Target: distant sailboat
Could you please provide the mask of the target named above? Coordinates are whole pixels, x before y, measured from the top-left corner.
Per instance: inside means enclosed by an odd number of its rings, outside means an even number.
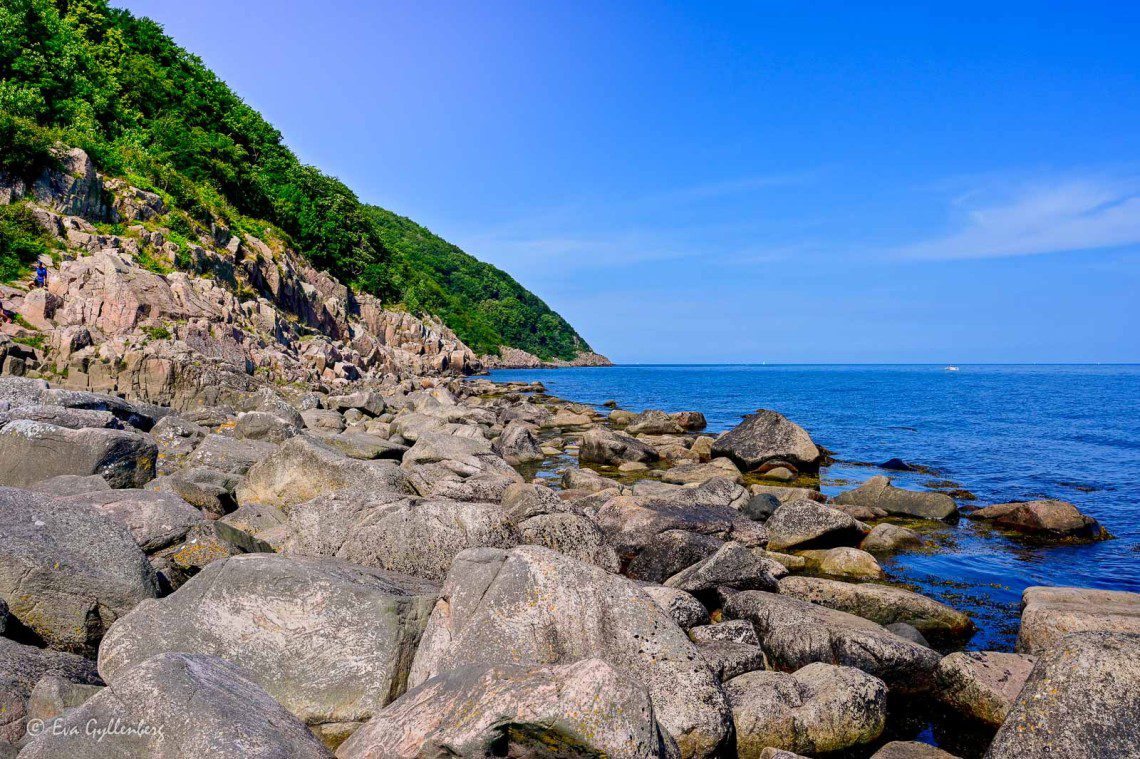
[[[948,365],[945,367],[945,371],[959,371],[959,367],[952,365]]]

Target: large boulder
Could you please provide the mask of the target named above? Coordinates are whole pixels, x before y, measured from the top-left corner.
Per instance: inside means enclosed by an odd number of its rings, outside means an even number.
[[[237,490],[237,497],[241,505],[260,503],[277,506],[284,509],[333,491],[351,487],[371,492],[388,492],[411,493],[412,489],[407,477],[395,462],[386,460],[364,461],[349,458],[320,441],[306,435],[297,435],[282,445],[271,455],[251,467],[244,482]]]
[[[874,526],[870,533],[865,537],[859,547],[863,550],[874,554],[885,555],[911,548],[919,548],[924,545],[921,536],[916,532],[907,528],[885,522]]]
[[[712,446],[712,455],[729,457],[745,471],[756,469],[771,461],[788,462],[800,469],[809,470],[817,469],[822,456],[808,433],[801,427],[774,411],[762,409],[753,414],[746,415],[738,426],[718,438]]]
[[[760,643],[773,666],[780,670],[793,671],[814,662],[856,667],[903,690],[923,690],[929,687],[932,674],[941,658],[937,652],[899,637],[875,623],[857,616],[782,595],[758,591],[745,591],[728,596],[724,605],[725,616],[732,619],[746,619],[754,623]]]
[[[492,666],[476,664],[446,671],[413,689],[380,712],[338,749],[339,759],[425,759],[429,757],[540,756],[602,756],[617,759],[655,759],[678,756],[674,741],[658,727],[651,699],[644,686],[625,672],[599,659],[586,659],[560,666]]]
[[[522,546],[511,550],[475,549],[462,552],[455,559],[416,656],[408,684],[414,687],[448,670],[475,661],[490,664],[563,664],[583,658],[600,658],[631,675],[648,688],[660,724],[678,743],[683,756],[711,756],[718,751],[732,730],[729,710],[719,683],[690,640],[659,606],[631,581],[541,547]]]
[[[201,512],[176,494],[137,489],[101,490],[62,498],[61,503],[93,508],[125,526],[143,551],[149,554],[183,540],[192,527],[204,521]]]
[[[518,543],[518,535],[499,504],[455,501],[441,498],[417,498],[391,492],[367,492],[349,489],[323,495],[292,507],[288,514],[281,551],[293,555],[335,557],[355,563],[437,580],[446,576],[454,555],[465,549],[475,547],[512,547]]]
[[[254,681],[250,672],[216,657],[181,653],[164,653],[139,664],[114,683],[56,721],[20,753],[30,759],[72,759],[92,757],[121,757],[125,759],[177,759],[183,757],[217,757],[279,759],[286,757],[299,759],[331,757],[313,734]],[[92,727],[104,730],[106,734],[90,733]]]
[[[778,551],[794,548],[816,548],[858,544],[867,530],[865,526],[847,514],[809,499],[804,498],[790,501],[779,505],[765,524],[769,532],[768,548]]]
[[[1016,651],[1025,654],[1042,654],[1056,645],[1068,634],[1078,632],[1124,632],[1140,634],[1140,593],[1079,588],[1034,586],[1023,590],[1021,622]]]
[[[579,452],[579,460],[584,463],[593,463],[614,466],[629,462],[649,463],[659,460],[659,455],[653,447],[629,435],[602,427],[596,427],[589,430],[582,436]]]
[[[110,412],[81,409],[74,409],[58,406],[33,405],[13,408],[7,411],[0,411],[0,426],[18,420],[35,421],[71,429],[97,428],[122,429],[124,424]]]
[[[207,434],[187,459],[187,467],[205,468],[238,476],[244,475],[257,463],[263,461],[277,450],[277,445],[266,441],[250,440],[242,440],[218,434]]]
[[[0,484],[23,487],[57,475],[100,475],[113,487],[141,487],[155,476],[157,448],[146,436],[130,431],[98,428],[75,430],[35,421],[19,420],[5,425],[0,431]]]
[[[99,672],[113,689],[146,659],[165,652],[180,651],[217,656],[245,667],[251,677],[297,717],[334,745],[403,691],[413,653],[437,594],[437,587],[422,580],[330,559],[254,554],[215,561],[169,597],[141,605],[118,622],[107,635],[99,652]]]
[[[150,431],[160,418],[170,412],[170,409],[143,403],[133,403],[112,395],[76,390],[53,388],[44,391],[38,401],[47,405],[60,406],[73,409],[108,412],[114,415],[124,423],[142,431]]]
[[[700,625],[707,625],[710,620],[709,611],[692,594],[673,588],[648,583],[641,586],[643,591],[684,631]]]
[[[959,758],[935,746],[917,741],[893,741],[886,744],[870,758],[873,759],[957,759]]]
[[[804,559],[806,567],[813,572],[831,577],[853,580],[883,580],[886,574],[872,554],[858,549],[844,546],[827,549],[816,549],[799,551],[799,556]]]
[[[750,672],[730,680],[724,685],[732,707],[737,734],[737,756],[743,759],[758,759],[765,748],[770,747],[801,753],[817,754],[841,750],[875,741],[884,729],[887,707],[887,687],[881,680],[853,668],[814,662],[792,673],[764,671]]]
[[[779,593],[857,616],[885,626],[901,622],[908,624],[920,631],[925,638],[940,644],[962,641],[971,635],[976,628],[968,616],[946,605],[922,595],[899,588],[873,583],[852,583],[813,577],[785,577],[779,581]]]
[[[880,509],[889,514],[935,520],[955,520],[958,514],[956,505],[952,497],[943,493],[924,491],[912,491],[894,487],[888,477],[880,475],[871,478],[857,488],[839,494],[835,499],[836,504]]]
[[[539,440],[533,431],[531,425],[514,420],[509,422],[494,444],[494,451],[512,465],[517,465],[541,461],[544,457]]]
[[[627,432],[632,435],[646,434],[651,435],[678,435],[685,431],[678,419],[660,410],[647,410],[633,418],[626,427]]]
[[[475,439],[435,433],[427,433],[419,436],[415,443],[404,455],[401,467],[406,473],[411,484],[420,495],[441,497],[464,501],[499,501],[510,484],[522,481],[522,477],[501,457],[493,451],[490,443],[485,438]]]
[[[619,496],[608,499],[596,510],[595,520],[606,533],[620,556],[632,561],[666,532],[679,531],[726,540],[734,540],[750,547],[763,546],[770,537],[765,527],[747,518],[731,505],[732,492],[718,492],[721,484],[736,487],[729,480],[710,480],[697,488],[674,488],[665,495]],[[706,553],[703,548],[693,561],[701,559],[715,551],[717,544],[708,541]],[[655,581],[661,581],[689,564],[673,565],[673,569]],[[737,488],[746,498],[747,491]]]
[[[0,488],[0,598],[7,604],[9,614],[55,649],[91,656],[108,626],[143,600],[157,596],[157,575],[127,528],[89,506],[67,504],[50,496],[9,488]]]
[[[722,545],[714,554],[682,570],[665,581],[664,585],[695,594],[701,594],[723,587],[741,590],[766,590],[773,591],[778,588],[777,580],[787,574],[787,570],[775,561],[758,555],[752,550],[733,541]]]
[[[1096,540],[1112,537],[1096,520],[1081,513],[1073,504],[1058,500],[1035,500],[1035,501],[998,504],[976,510],[968,514],[968,518],[988,522],[999,528],[1050,539],[1062,539],[1066,538]]]
[[[943,658],[935,672],[936,686],[933,693],[940,702],[967,716],[996,728],[1004,722],[1033,668],[1036,658],[1020,654],[986,651],[954,652]]]
[[[78,655],[47,650],[25,645],[0,637],[0,755],[4,755],[4,746],[16,743],[25,737],[26,721],[29,717],[29,700],[37,683],[46,676],[54,676],[70,682],[92,685],[101,684],[93,662]]]
[[[1140,725],[1137,720],[1140,689],[1140,634],[1090,632],[1068,635],[1038,660],[1024,687],[986,754],[987,759],[1036,759],[1040,757],[1135,757],[1140,755]]]

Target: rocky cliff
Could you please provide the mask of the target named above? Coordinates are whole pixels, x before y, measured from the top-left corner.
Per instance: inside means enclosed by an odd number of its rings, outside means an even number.
[[[105,178],[82,149],[61,152],[61,169],[44,171],[33,183],[5,178],[0,183],[0,204],[24,203],[50,236],[56,250],[49,264],[47,289],[0,285],[0,297],[9,316],[0,326],[0,366],[6,374],[38,374],[73,388],[114,392],[144,400],[178,406],[214,401],[228,390],[247,391],[260,385],[301,383],[331,389],[357,381],[380,380],[385,374],[471,374],[483,369],[481,361],[453,332],[436,320],[389,309],[371,295],[354,293],[333,277],[316,269],[278,238],[229,229],[216,221],[189,239],[161,225],[166,211],[161,198],[119,179]]]

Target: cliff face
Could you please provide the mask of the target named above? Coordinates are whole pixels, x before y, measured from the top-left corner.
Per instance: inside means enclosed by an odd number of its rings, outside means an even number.
[[[119,392],[154,402],[177,405],[215,401],[229,389],[245,391],[261,383],[302,383],[331,389],[352,382],[378,380],[386,374],[471,374],[484,368],[475,353],[438,321],[388,309],[374,296],[353,293],[335,278],[314,268],[282,242],[228,229],[216,222],[194,240],[185,240],[158,222],[166,211],[160,196],[102,176],[83,150],[73,149],[61,155],[62,171],[46,171],[33,183],[0,180],[0,203],[24,202],[57,246],[46,289],[0,286],[5,309],[19,318],[0,325],[0,365],[7,374],[38,373],[75,388]]]

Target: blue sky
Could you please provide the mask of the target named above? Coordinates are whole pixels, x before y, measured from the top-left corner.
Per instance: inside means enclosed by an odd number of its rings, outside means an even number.
[[[248,0],[129,0],[119,4],[158,21],[277,126],[300,157],[347,182],[363,198],[411,217],[477,256],[507,270],[571,321],[595,348],[621,362],[923,362],[1140,361],[1140,3],[871,3],[403,2]]]

